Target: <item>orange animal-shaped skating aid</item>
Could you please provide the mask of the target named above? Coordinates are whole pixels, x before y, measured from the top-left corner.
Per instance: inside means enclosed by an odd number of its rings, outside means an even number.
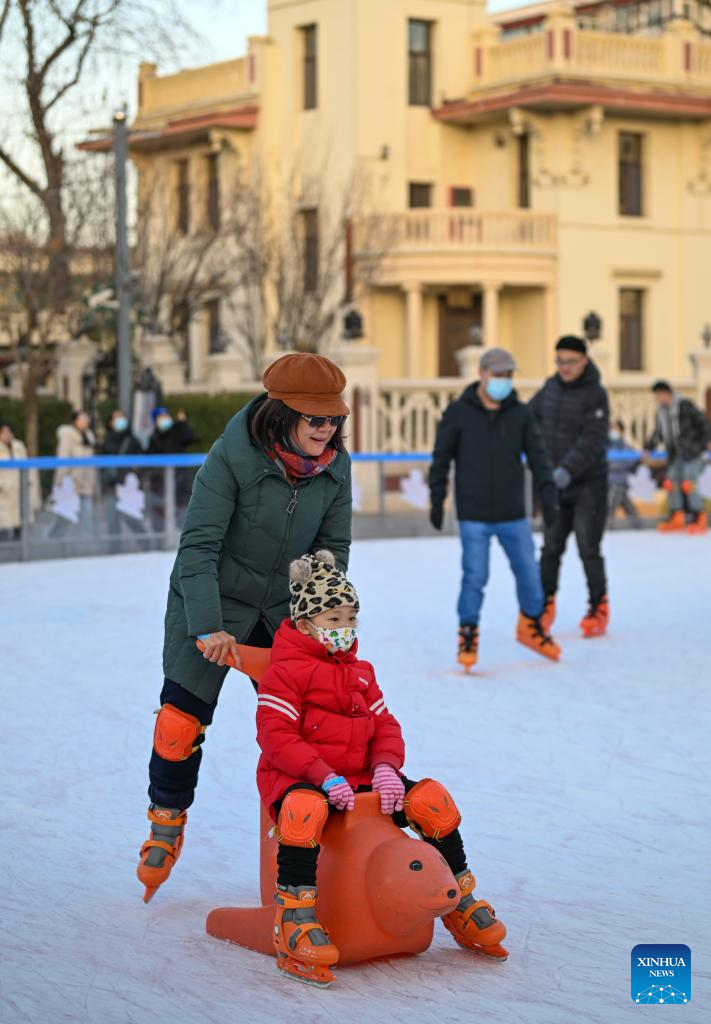
[[[319,916],[339,950],[339,966],[384,956],[422,953],[431,944],[435,919],[454,909],[460,899],[457,884],[444,858],[431,845],[404,834],[387,815],[380,813],[380,796],[375,793],[357,794],[355,811],[332,813],[322,836],[318,870]],[[205,924],[209,934],[273,956],[272,934],[276,869],[276,842],[271,819],[262,810],[261,831],[261,908],[222,908],[211,911]]]

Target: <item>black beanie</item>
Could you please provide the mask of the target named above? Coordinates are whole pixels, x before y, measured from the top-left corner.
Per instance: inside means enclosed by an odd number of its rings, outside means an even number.
[[[587,356],[587,343],[583,338],[572,335],[561,336],[556,345],[556,351],[564,350],[577,352]]]

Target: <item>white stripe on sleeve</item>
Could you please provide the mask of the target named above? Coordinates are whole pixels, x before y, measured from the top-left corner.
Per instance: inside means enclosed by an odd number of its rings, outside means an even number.
[[[270,700],[282,706],[293,713],[298,717],[299,713],[296,707],[290,703],[275,695],[270,693],[263,693],[258,695],[261,697],[266,697]]]
[[[378,708],[382,711],[382,706],[384,706],[385,702],[383,697],[382,697],[370,706],[369,710],[375,713],[379,713]]]
[[[260,696],[258,699],[258,707],[267,708],[278,711],[280,712],[294,721],[298,721],[298,715],[274,702],[269,696]]]

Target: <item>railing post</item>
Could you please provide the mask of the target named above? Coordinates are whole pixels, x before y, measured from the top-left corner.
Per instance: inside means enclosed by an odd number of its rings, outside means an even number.
[[[29,534],[31,509],[30,500],[29,470],[20,469],[20,476],[21,545],[22,555],[22,560],[26,561],[29,560],[30,546],[30,538]]]
[[[165,541],[167,550],[171,550],[176,547],[178,542],[176,516],[176,473],[174,465],[164,466],[164,498],[165,520]]]
[[[385,485],[386,481],[385,472],[385,464],[382,460],[378,460],[378,481],[379,485],[378,506],[378,512],[381,523],[385,518]]]

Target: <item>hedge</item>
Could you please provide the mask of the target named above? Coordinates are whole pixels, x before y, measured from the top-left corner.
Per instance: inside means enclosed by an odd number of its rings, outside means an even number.
[[[211,396],[202,394],[172,394],[166,397],[165,404],[174,418],[180,409],[186,413],[189,423],[196,436],[196,442],[187,450],[195,452],[206,452],[222,433],[229,419],[255,397],[255,393],[222,393]]]
[[[69,422],[73,408],[70,402],[51,397],[42,396],[38,400],[39,426],[39,456],[54,456],[56,452],[57,441],[56,434],[57,428],[61,425]],[[21,399],[5,398],[0,398],[0,419],[9,422],[16,437],[25,441],[26,430],[25,425],[24,403]]]

